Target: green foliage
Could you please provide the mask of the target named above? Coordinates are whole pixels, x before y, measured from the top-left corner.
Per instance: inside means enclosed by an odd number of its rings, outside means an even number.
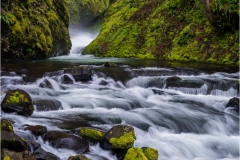
[[[1,13],[0,18],[2,20],[9,26],[13,23],[11,19],[8,15],[2,15]]]

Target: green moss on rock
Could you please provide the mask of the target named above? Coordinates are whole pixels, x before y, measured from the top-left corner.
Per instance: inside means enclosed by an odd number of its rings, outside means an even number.
[[[141,148],[132,148],[128,149],[128,150],[124,158],[124,160],[148,160],[148,159],[143,153]]]
[[[1,17],[1,21],[3,24],[2,37],[2,58],[18,59],[30,59],[47,58],[51,56],[56,56],[66,54],[68,54],[71,47],[70,37],[68,32],[69,16],[67,9],[66,4],[64,0],[50,0],[46,1],[30,0],[21,2],[17,0],[10,1],[5,1],[1,3],[1,14],[5,17],[9,17],[10,21],[8,23],[3,19]]]
[[[235,65],[239,64],[239,57],[238,50],[239,36],[238,28],[233,28],[230,30],[220,30],[211,25],[206,15],[204,5],[202,1],[194,0],[187,1],[183,0],[171,0],[161,1],[155,0],[147,1],[121,0],[114,3],[109,7],[104,16],[104,21],[99,36],[84,49],[82,53],[85,54],[93,54],[97,56],[110,57],[140,58],[151,59],[177,60],[184,61],[192,61],[225,64],[231,64]]]
[[[124,133],[123,136],[122,136],[118,138],[114,138],[114,137],[109,140],[110,144],[111,142],[112,148],[123,149],[129,148],[133,146],[135,138],[134,140],[134,133],[132,132],[126,132],[128,133]]]
[[[143,147],[142,150],[144,154],[148,160],[158,160],[158,150],[155,149],[150,147]]]
[[[80,129],[80,134],[82,137],[96,141],[98,141],[102,140],[103,137],[105,133],[101,131],[91,128],[88,128],[84,127]]]
[[[9,120],[3,119],[1,121],[1,130],[14,133],[13,127],[11,122]]]

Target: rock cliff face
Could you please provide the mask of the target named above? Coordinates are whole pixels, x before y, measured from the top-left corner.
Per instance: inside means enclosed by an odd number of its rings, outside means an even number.
[[[65,1],[63,0],[25,0],[21,1],[17,0],[2,0],[1,3],[1,46],[2,58],[13,59],[42,59],[54,56],[64,55],[68,54],[71,47],[71,43],[69,34],[68,30],[69,20],[69,16]]]
[[[74,0],[66,0],[66,2],[67,2],[70,14],[70,23],[73,25],[78,25],[85,26],[89,24],[89,23],[93,23],[93,21],[97,20],[105,10],[109,7],[110,1],[111,0],[82,0],[78,1]]]
[[[203,1],[195,0],[147,0],[123,0],[115,2],[109,7],[104,16],[104,21],[99,36],[89,45],[83,50],[82,54],[93,54],[97,56],[112,56],[117,57],[159,59],[187,61],[195,61],[213,63],[239,65],[238,45],[239,39],[238,21],[239,15],[237,8],[238,8],[238,2],[226,0],[222,1],[216,0]]]

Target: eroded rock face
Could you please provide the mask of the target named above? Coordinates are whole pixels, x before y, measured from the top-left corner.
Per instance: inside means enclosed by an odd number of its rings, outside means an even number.
[[[2,110],[5,112],[15,112],[20,115],[30,116],[33,113],[34,109],[32,100],[30,96],[27,92],[23,91],[24,90],[16,89],[18,90],[13,90],[8,92],[4,98],[1,104]]]
[[[113,149],[117,149],[126,150],[132,147],[134,143],[135,137],[134,132],[134,128],[130,126],[124,125],[117,125],[110,129],[105,135],[103,139],[100,143],[100,146],[104,149],[108,150]]]
[[[46,134],[43,139],[46,141],[50,141],[49,142],[53,147],[58,148],[63,148],[70,149],[76,151],[76,152],[81,154],[89,151],[89,145],[87,141],[78,137],[74,135],[61,132],[53,131],[51,131]]]

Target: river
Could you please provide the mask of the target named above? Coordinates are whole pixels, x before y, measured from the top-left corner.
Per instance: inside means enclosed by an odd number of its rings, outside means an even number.
[[[76,155],[75,151],[64,149],[57,149],[52,147],[40,137],[35,137],[28,132],[22,129],[24,124],[33,125],[43,125],[47,127],[48,131],[64,131],[73,133],[79,136],[79,128],[85,126],[101,129],[106,131],[115,125],[120,124],[126,124],[134,127],[136,135],[136,139],[134,145],[138,147],[149,147],[156,148],[159,153],[159,160],[239,160],[239,115],[225,107],[229,100],[233,97],[239,97],[239,73],[238,67],[222,65],[216,65],[201,63],[188,63],[152,60],[147,60],[116,58],[101,58],[90,55],[83,56],[80,54],[82,47],[86,46],[96,35],[86,34],[82,33],[74,37],[72,31],[72,37],[73,47],[70,55],[35,61],[2,61],[1,68],[1,102],[7,91],[18,88],[27,91],[33,99],[35,109],[32,115],[28,117],[1,112],[1,118],[11,119],[15,122],[13,126],[16,133],[28,140],[34,140],[41,144],[42,148],[58,156],[63,160],[66,160],[69,156]],[[91,67],[94,72],[91,82],[75,82],[72,84],[63,84],[61,80],[63,74],[61,71],[70,67],[87,66]],[[91,144],[89,153],[84,155],[94,160],[115,160],[118,158],[109,151],[104,150],[97,144]],[[182,79],[180,84],[167,85],[166,79],[172,76],[177,76]],[[43,88],[39,85],[47,79],[52,86],[48,88]],[[117,67],[104,67],[103,64],[108,61],[117,64]],[[83,35],[87,37],[82,39]],[[48,105],[42,105],[42,102]]]

